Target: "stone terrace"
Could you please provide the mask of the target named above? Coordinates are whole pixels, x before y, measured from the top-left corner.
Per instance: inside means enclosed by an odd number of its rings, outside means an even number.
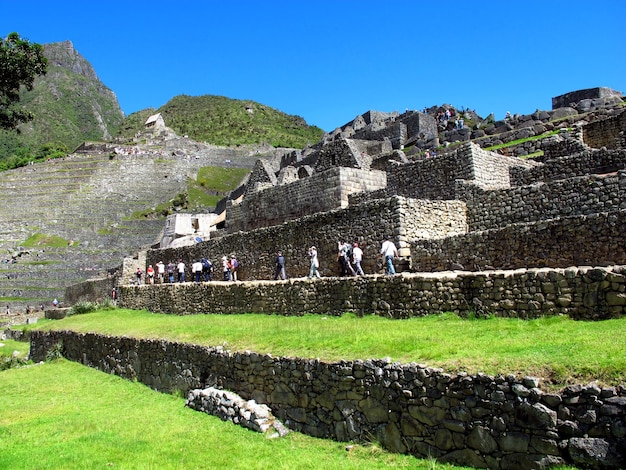
[[[15,297],[23,299],[9,302],[14,311],[23,309],[27,305],[48,304],[54,298],[63,299],[65,287],[89,278],[101,276],[139,248],[151,246],[158,241],[164,225],[163,220],[128,220],[134,212],[152,208],[159,202],[166,202],[187,189],[187,178],[195,178],[200,167],[233,158],[237,153],[228,149],[213,148],[203,156],[175,155],[158,150],[150,150],[138,155],[113,155],[109,152],[92,155],[75,155],[0,173],[0,191],[5,195],[3,204],[0,208],[0,251],[4,253],[0,267],[0,297]],[[19,247],[27,238],[36,233],[58,236],[75,243],[71,246],[58,248],[45,247],[24,249]],[[18,263],[5,263],[16,253],[21,254],[16,259]]]

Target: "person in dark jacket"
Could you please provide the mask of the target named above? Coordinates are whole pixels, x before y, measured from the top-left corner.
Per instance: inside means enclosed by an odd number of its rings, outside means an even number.
[[[281,251],[277,251],[276,263],[276,267],[274,280],[277,280],[280,274],[281,279],[284,280],[286,279],[285,264],[285,260],[283,255]]]

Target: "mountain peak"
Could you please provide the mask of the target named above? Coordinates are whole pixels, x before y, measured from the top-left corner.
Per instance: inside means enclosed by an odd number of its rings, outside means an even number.
[[[50,66],[56,66],[64,68],[90,79],[99,80],[95,71],[89,62],[76,51],[71,41],[68,40],[60,42],[47,44],[44,45],[44,53],[48,60]]]

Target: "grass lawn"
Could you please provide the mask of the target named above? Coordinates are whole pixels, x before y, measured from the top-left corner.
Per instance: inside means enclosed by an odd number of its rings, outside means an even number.
[[[527,320],[497,318],[474,320],[463,319],[451,314],[401,320],[393,320],[375,316],[357,317],[348,313],[341,317],[325,317],[317,315],[290,317],[255,314],[233,315],[201,315],[179,316],[118,309],[71,316],[59,321],[45,321],[29,326],[39,329],[61,329],[148,338],[158,338],[210,346],[223,346],[233,351],[249,350],[280,356],[318,358],[328,361],[379,358],[408,363],[414,362],[442,368],[449,372],[464,371],[470,373],[481,372],[492,375],[512,373],[539,377],[544,388],[560,388],[569,383],[586,383],[594,381],[607,385],[617,385],[626,382],[626,318],[596,322],[574,321],[564,316]]]
[[[0,372],[0,443],[0,468],[5,469],[174,469],[375,469],[393,468],[430,469],[456,469],[460,468],[382,451],[377,445],[364,446],[356,445],[350,450],[345,449],[347,444],[313,438],[294,432],[281,439],[269,439],[260,434],[185,407],[183,398],[156,392],[139,383],[131,382],[63,359],[39,365]]]

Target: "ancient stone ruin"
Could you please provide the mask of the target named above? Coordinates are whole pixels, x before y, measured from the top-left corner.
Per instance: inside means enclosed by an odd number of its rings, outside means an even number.
[[[580,319],[597,320],[626,315],[626,235],[626,110],[620,93],[600,88],[570,93],[553,99],[553,110],[483,120],[472,111],[445,106],[402,113],[367,112],[310,147],[257,161],[246,183],[219,205],[219,223],[208,239],[187,247],[148,250],[140,257],[142,266],[183,259],[190,280],[192,262],[205,256],[216,262],[224,255],[235,254],[240,261],[239,278],[247,283],[218,282],[130,286],[128,268],[120,279],[120,305],[178,314],[255,312],[297,315],[306,312],[338,315],[346,311],[403,318],[447,311],[525,318],[564,314]],[[220,387],[267,405],[288,427],[316,436],[344,440],[364,440],[373,435],[388,449],[478,467],[521,469],[571,464],[594,468],[623,468],[626,464],[626,388],[575,385],[557,393],[542,392],[538,378],[453,374],[421,365],[392,364],[380,360],[328,363],[157,342],[59,332],[35,334],[32,347],[37,358],[57,341],[62,341],[72,359],[167,390]],[[364,277],[338,278],[337,241],[358,242],[364,251]],[[383,276],[378,253],[385,236],[390,236],[399,249],[398,276]],[[323,280],[308,280],[307,247],[317,245]],[[287,259],[288,281],[273,281],[275,253],[280,249]],[[85,299],[85,285],[67,289],[66,300]],[[158,370],[152,363],[167,364],[168,371]],[[518,145],[499,146],[518,139]]]

